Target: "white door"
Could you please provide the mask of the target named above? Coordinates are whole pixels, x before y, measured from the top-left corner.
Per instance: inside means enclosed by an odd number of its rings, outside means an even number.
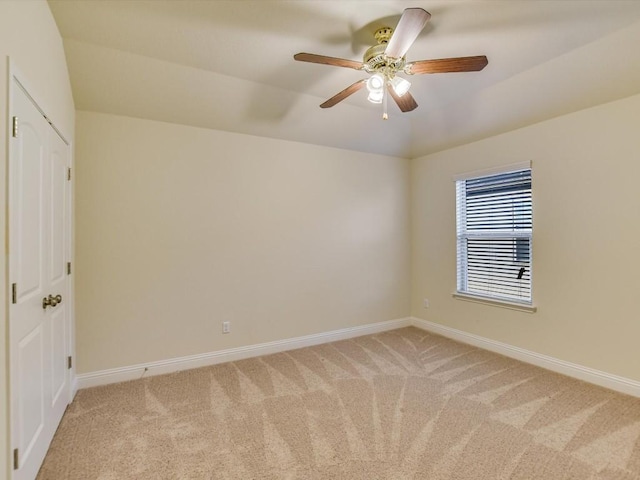
[[[11,302],[9,311],[10,347],[11,442],[14,455],[13,480],[34,480],[61,417],[69,401],[69,376],[66,364],[69,349],[68,304],[68,283],[66,265],[70,230],[67,205],[67,170],[70,159],[69,147],[56,133],[30,98],[14,79],[11,85],[10,122],[17,117],[17,129],[11,132],[9,168],[9,273],[11,288]]]
[[[67,275],[67,255],[70,238],[69,211],[67,207],[68,171],[70,160],[70,148],[50,126],[48,130],[49,144],[47,179],[49,186],[46,204],[49,217],[45,239],[45,243],[50,253],[48,260],[48,268],[45,268],[48,290],[53,297],[60,299],[55,307],[50,306],[43,310],[46,316],[45,321],[49,330],[49,380],[46,388],[50,390],[51,397],[49,417],[49,429],[48,433],[49,443],[69,402],[69,373],[67,357],[70,351],[68,343],[69,335],[69,283]]]

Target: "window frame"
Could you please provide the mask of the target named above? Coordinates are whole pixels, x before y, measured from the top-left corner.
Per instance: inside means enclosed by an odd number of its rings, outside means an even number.
[[[520,231],[512,231],[507,234],[503,231],[496,234],[486,232],[482,234],[478,233],[467,233],[466,228],[466,208],[461,211],[459,203],[459,182],[468,180],[494,176],[524,170],[529,170],[533,178],[532,166],[530,161],[493,168],[474,171],[454,176],[455,197],[456,233],[456,288],[453,298],[470,301],[533,313],[538,309],[533,304],[533,223],[530,230]],[[483,295],[473,291],[468,291],[464,285],[464,279],[467,279],[468,269],[464,270],[466,263],[461,262],[461,255],[466,258],[467,253],[462,249],[460,239],[462,234],[466,238],[484,238],[488,239],[492,237],[512,238],[515,243],[520,238],[526,238],[529,242],[529,282],[530,298],[523,300],[495,295]],[[516,255],[518,247],[514,245],[514,255]],[[533,205],[531,211],[533,221]]]

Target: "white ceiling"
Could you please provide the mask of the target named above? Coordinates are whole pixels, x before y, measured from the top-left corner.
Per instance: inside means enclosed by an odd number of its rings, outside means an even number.
[[[524,0],[445,0],[417,1],[381,0],[255,0],[146,0],[48,0],[64,40],[76,108],[396,156],[412,158],[640,92],[640,1]],[[383,23],[395,24],[406,7],[423,7],[433,16],[406,56],[408,61],[459,56],[486,55],[490,64],[481,72],[411,76],[411,91],[420,106],[414,112],[402,113],[393,105],[388,122],[381,119],[381,107],[367,102],[364,90],[330,109],[320,109],[317,105],[365,75],[355,70],[293,61],[294,53],[306,52],[359,60],[367,47],[375,43],[372,32]]]

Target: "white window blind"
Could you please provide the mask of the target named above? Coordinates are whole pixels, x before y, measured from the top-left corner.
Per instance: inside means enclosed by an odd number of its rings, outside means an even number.
[[[503,173],[464,179],[456,181],[457,203],[457,289],[459,293],[531,304],[531,253],[532,221],[531,168],[526,168]]]

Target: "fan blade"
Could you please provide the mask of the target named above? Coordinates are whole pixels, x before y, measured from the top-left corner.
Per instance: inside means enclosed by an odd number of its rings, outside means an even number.
[[[294,60],[314,63],[323,64],[342,67],[355,69],[360,70],[364,68],[364,64],[361,62],[345,59],[326,56],[307,53],[298,53],[294,55]]]
[[[409,63],[405,69],[408,74],[422,74],[439,73],[460,72],[481,71],[488,63],[487,56],[471,56],[469,57],[461,57],[418,61]]]
[[[365,85],[366,81],[364,78],[346,88],[326,101],[319,106],[322,108],[329,108],[335,105],[349,96],[358,91]]]
[[[428,12],[421,8],[407,8],[404,11],[396,28],[393,33],[391,38],[385,50],[385,55],[394,58],[402,58],[406,53],[422,30],[431,16]]]
[[[408,92],[401,96],[398,96],[393,89],[393,87],[389,84],[387,88],[389,93],[393,98],[402,112],[408,112],[413,110],[418,107],[418,105],[415,100],[413,96]]]

